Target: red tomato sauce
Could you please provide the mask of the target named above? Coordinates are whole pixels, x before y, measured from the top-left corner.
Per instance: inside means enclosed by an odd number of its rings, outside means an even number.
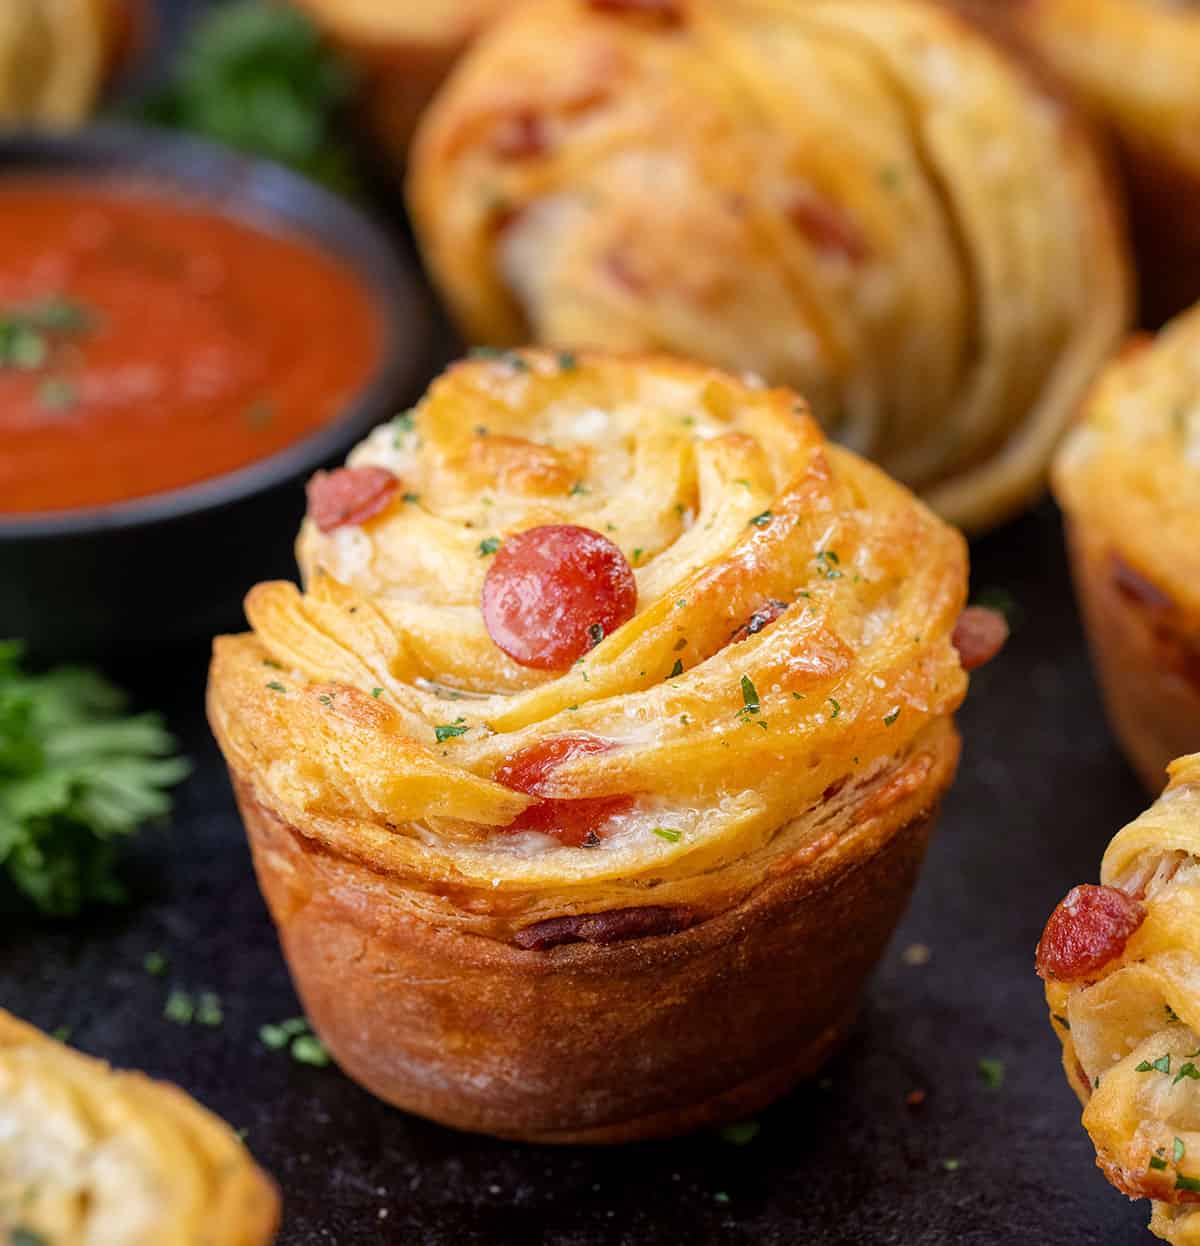
[[[301,239],[232,217],[147,184],[23,179],[0,184],[0,513],[27,513],[115,503],[185,486],[244,466],[293,444],[337,417],[368,379],[380,357],[383,327],[371,297],[349,268]]]

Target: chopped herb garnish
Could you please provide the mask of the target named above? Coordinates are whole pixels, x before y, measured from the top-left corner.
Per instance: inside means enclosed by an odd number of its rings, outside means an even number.
[[[268,682],[264,685],[270,690],[280,693],[286,693],[287,688],[278,681],[273,680]]]
[[[761,1130],[760,1124],[753,1120],[730,1123],[720,1129],[720,1135],[723,1140],[734,1145],[741,1146],[747,1145],[757,1137]]]
[[[632,563],[636,566],[641,559],[644,552],[643,547],[635,547],[632,552]]]
[[[77,390],[72,382],[62,377],[50,377],[41,383],[37,392],[37,401],[41,407],[48,410],[61,411],[67,410],[74,406],[77,399]]]
[[[453,723],[435,726],[435,735],[437,743],[441,743],[449,739],[464,735],[470,729],[461,715]]]
[[[318,696],[319,703],[327,707],[331,706],[333,703],[333,696],[327,693],[323,693]]]
[[[682,503],[676,503],[674,508],[677,514],[682,517],[686,514],[687,510],[686,506]]]
[[[70,1039],[72,1032],[72,1027],[63,1025],[56,1028],[52,1033],[52,1037],[58,1042],[65,1043]]]
[[[1170,1023],[1179,1023],[1179,1018],[1169,1003],[1164,1003],[1164,1010],[1167,1022]]]
[[[1182,1139],[1176,1136],[1173,1142],[1173,1150],[1172,1154],[1173,1162],[1177,1164],[1184,1158],[1186,1152],[1186,1148]]]
[[[324,1045],[319,1038],[311,1034],[301,1034],[292,1041],[291,1050],[292,1058],[298,1063],[318,1067],[326,1067],[330,1062],[330,1057]]]
[[[373,687],[371,691],[371,696],[377,699],[381,696],[384,690],[380,687]]]
[[[49,1246],[45,1238],[39,1234],[22,1226],[16,1226],[9,1233],[9,1246]]]
[[[677,658],[667,678],[675,678],[683,674],[683,670],[682,661]]]
[[[525,372],[529,370],[529,365],[520,355],[513,351],[489,346],[476,346],[471,349],[470,356],[479,359],[488,359],[502,362],[516,372]]]
[[[478,546],[478,556],[485,557],[495,554],[501,545],[501,540],[496,537],[490,537],[482,540]]]
[[[806,699],[806,694],[799,692],[793,691],[792,694],[793,698],[798,700],[802,700]]]
[[[675,609],[681,609],[687,606],[687,600],[682,598],[675,601]]]
[[[598,622],[589,625],[587,630],[592,647],[596,646],[604,639],[605,633],[603,625]]]
[[[1135,1071],[1141,1072],[1158,1071],[1166,1074],[1170,1074],[1171,1056],[1167,1053],[1152,1062],[1144,1060],[1137,1065]]]
[[[957,1172],[961,1167],[961,1161],[957,1158],[950,1157],[943,1160],[941,1165],[946,1172]]]
[[[676,829],[664,827],[654,827],[653,834],[668,842],[674,843],[679,842],[682,837],[682,832]]]
[[[768,525],[771,521],[773,517],[772,511],[768,509],[751,518],[748,523],[756,527],[762,528]]]
[[[195,1019],[198,1024],[212,1028],[220,1027],[223,1023],[224,1015],[219,996],[211,992],[202,992],[197,1000],[195,1012]]]
[[[263,665],[276,670],[282,670],[284,669],[281,663],[270,658],[265,658],[261,660]]]
[[[727,1205],[731,1202],[729,1194],[723,1191],[718,1191],[713,1194],[713,1200],[720,1205]]]
[[[163,976],[169,967],[169,959],[165,953],[160,950],[154,950],[147,953],[143,959],[143,967],[145,972],[153,976]]]
[[[414,504],[418,503],[420,499],[420,494],[413,492],[405,492],[402,496],[402,501],[408,504]]]
[[[190,1025],[195,1016],[195,1003],[190,995],[184,991],[176,989],[170,992],[164,1007],[164,1018],[179,1025]]]
[[[760,713],[760,704],[758,692],[754,684],[748,675],[743,675],[740,680],[743,700],[743,708],[739,711],[739,715],[756,714]]]
[[[573,352],[565,351],[560,351],[557,356],[557,363],[560,370],[565,371],[570,371],[575,369],[578,365],[577,357]]]
[[[586,486],[580,481],[576,481],[569,491],[569,496],[576,496],[585,495],[590,492]]]
[[[842,573],[838,568],[840,560],[838,554],[832,550],[823,550],[818,552],[816,557],[819,573],[825,578],[830,580],[840,578]]]
[[[1175,1189],[1180,1190],[1180,1189],[1195,1192],[1200,1192],[1200,1178],[1187,1177],[1180,1174],[1176,1174]]]
[[[391,427],[395,430],[398,435],[413,432],[415,428],[414,410],[409,409],[395,416],[391,421]]]
[[[990,1089],[999,1089],[1003,1084],[1005,1073],[1005,1064],[1001,1059],[984,1057],[978,1061],[978,1071],[985,1085]]]
[[[1155,1155],[1150,1157],[1149,1162],[1149,1168],[1156,1170],[1165,1170],[1168,1166],[1166,1160],[1159,1156]]]
[[[883,721],[885,725],[889,726],[893,725],[898,718],[900,713],[900,707],[896,707],[891,712],[884,716]]]
[[[840,715],[841,709],[840,703],[836,698],[830,697],[827,699],[831,707],[830,719],[835,719]]]
[[[1200,1080],[1200,1072],[1191,1061],[1186,1061],[1180,1068],[1172,1082],[1172,1086],[1185,1078],[1193,1080]],[[1169,1072],[1169,1067],[1161,1071]]]

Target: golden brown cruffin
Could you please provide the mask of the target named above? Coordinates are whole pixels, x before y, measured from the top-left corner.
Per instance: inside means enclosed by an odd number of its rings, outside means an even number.
[[[305,11],[350,55],[363,72],[368,118],[379,138],[403,161],[419,115],[460,54],[488,21],[516,1],[512,0],[290,0]]]
[[[131,1072],[119,1072],[60,1043],[0,1009],[0,1240],[65,1246],[264,1246],[273,1241],[279,1220],[279,1195],[230,1128],[175,1086]]]
[[[410,165],[409,200],[425,260],[470,339],[507,346],[530,338],[561,347],[672,351],[799,388],[831,433],[919,492],[946,519],[976,531],[1021,510],[1042,487],[1049,458],[1085,385],[1121,337],[1129,315],[1128,274],[1119,212],[1094,144],[1067,109],[959,15],[919,0],[533,0],[493,23],[462,61],[422,122]]]
[[[1199,308],[1173,322],[1154,340],[1139,337],[1101,376],[1085,406],[1083,419],[1062,447],[1054,466],[1054,491],[1066,515],[1075,578],[1112,725],[1134,767],[1151,791],[1157,788],[1163,768],[1174,757],[1200,748],[1200,312]]]
[[[307,1012],[342,1067],[383,1099],[458,1127],[518,1138],[578,1142],[667,1135],[754,1110],[815,1069],[847,1029],[861,986],[906,902],[940,798],[953,776],[960,744],[951,718],[968,684],[952,639],[963,605],[968,567],[963,539],[871,464],[827,443],[798,397],[678,360],[526,351],[460,363],[435,382],[420,406],[369,436],[336,476],[340,497],[359,479],[363,504],[309,512],[297,545],[306,591],[284,582],[258,585],[246,600],[253,633],[216,640],[208,712],[236,785],[258,872]],[[519,666],[492,643],[479,602],[486,573],[515,534],[553,523],[604,534],[625,554],[637,584],[637,611],[565,670]],[[517,760],[579,742],[534,792],[495,781]],[[571,847],[566,830],[589,809],[596,825]],[[514,829],[534,810],[551,818],[540,831]]]
[[[1040,55],[1119,139],[1132,193],[1140,263],[1150,313],[1154,318],[1180,310],[1200,296],[1200,216],[1194,208],[1200,189],[1200,10],[1184,0],[982,0],[985,6]]]
[[[80,123],[92,109],[106,74],[133,24],[142,0],[4,0],[0,5],[0,127],[36,124],[63,126]]]
[[[1037,953],[1054,1030],[1062,1041],[1064,1070],[1084,1106],[1083,1123],[1096,1146],[1098,1164],[1112,1183],[1130,1197],[1153,1199],[1152,1232],[1177,1246],[1197,1246],[1200,1234],[1200,919],[1200,753],[1172,762],[1168,787],[1151,807],[1114,837],[1104,856],[1101,872],[1103,887],[1077,887],[1052,915]]]

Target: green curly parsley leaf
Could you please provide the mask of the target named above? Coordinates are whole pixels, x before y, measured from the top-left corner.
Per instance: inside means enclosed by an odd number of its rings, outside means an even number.
[[[20,642],[0,642],[0,871],[41,910],[55,916],[74,915],[90,902],[119,902],[125,896],[114,872],[115,841],[136,831],[142,823],[168,814],[171,804],[167,789],[188,774],[189,763],[174,754],[175,742],[156,714],[124,715],[125,696],[96,671],[64,665],[39,676],[22,671]]]

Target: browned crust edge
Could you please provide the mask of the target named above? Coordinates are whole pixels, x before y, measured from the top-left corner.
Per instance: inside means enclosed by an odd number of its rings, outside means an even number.
[[[293,978],[312,1022],[345,1072],[387,1102],[454,1127],[529,1142],[612,1143],[674,1135],[755,1112],[818,1069],[848,1032],[863,984],[909,900],[943,789],[931,790],[922,812],[865,840],[861,852],[815,884],[803,870],[773,878],[732,909],[678,931],[608,943],[574,942],[538,951],[435,925],[398,912],[380,913],[380,893],[369,870],[355,864],[330,888],[305,837],[259,802],[247,784],[235,783],[259,879],[276,921]]]
[[[1185,618],[1170,596],[1168,588],[1150,581],[1104,537],[1089,530],[1085,520],[1066,519],[1067,541],[1075,584],[1110,724],[1133,768],[1153,795],[1163,788],[1166,767],[1174,758],[1200,749],[1200,624]]]

